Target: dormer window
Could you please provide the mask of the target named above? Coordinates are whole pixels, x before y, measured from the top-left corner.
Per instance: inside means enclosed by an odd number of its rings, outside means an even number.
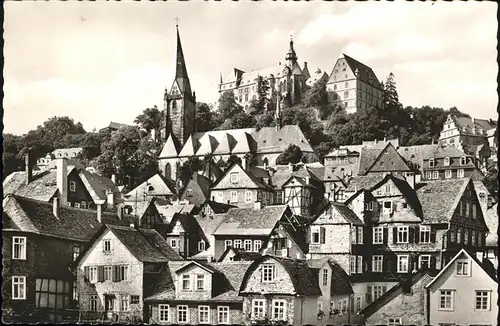
[[[461,157],[460,160],[460,165],[462,166],[466,165],[466,157],[464,156],[465,157]]]
[[[433,168],[435,166],[435,162],[434,158],[430,158],[429,161],[429,167]]]
[[[275,265],[273,264],[263,264],[262,269],[262,282],[273,282],[275,278]]]
[[[444,166],[449,166],[450,164],[450,158],[449,157],[445,157],[444,160]]]
[[[182,290],[185,291],[190,291],[191,289],[190,275],[189,274],[186,274],[182,275]]]

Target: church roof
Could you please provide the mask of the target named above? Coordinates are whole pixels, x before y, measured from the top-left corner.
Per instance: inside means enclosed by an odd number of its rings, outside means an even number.
[[[179,87],[181,93],[186,93],[191,94],[191,88],[188,75],[184,56],[181,43],[179,31],[177,27],[177,42],[176,65],[176,80]]]
[[[178,140],[175,135],[171,133],[168,138],[164,145],[159,157],[161,158],[176,157],[179,153],[180,148],[180,144]]]
[[[200,145],[198,140],[194,135],[190,135],[190,136],[184,145],[179,154],[180,157],[187,157],[195,155]]]
[[[322,71],[318,69],[317,71],[313,73],[313,75],[308,78],[306,82],[306,83],[308,86],[312,86],[317,82],[320,80],[324,79],[326,81],[328,80],[329,76],[325,71]]]
[[[237,142],[235,138],[231,135],[227,133],[226,133],[221,140],[218,147],[217,148],[214,152],[214,154],[223,154],[232,152],[233,148],[236,146]]]
[[[217,147],[218,147],[219,143],[216,138],[208,133],[206,133],[200,140],[201,145],[195,155],[202,156],[208,153],[213,153]]]

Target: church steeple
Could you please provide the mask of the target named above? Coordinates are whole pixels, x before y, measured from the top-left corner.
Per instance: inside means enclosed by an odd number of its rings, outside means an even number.
[[[191,94],[191,89],[184,56],[182,48],[180,36],[179,31],[178,24],[176,25],[177,35],[177,42],[176,65],[176,79],[179,85],[181,93],[186,93]]]
[[[296,63],[298,58],[294,49],[294,44],[292,36],[290,36],[289,50],[285,57],[286,60],[289,67],[292,67],[294,63]]]

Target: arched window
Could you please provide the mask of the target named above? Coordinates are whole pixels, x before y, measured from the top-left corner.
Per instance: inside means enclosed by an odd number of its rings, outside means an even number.
[[[268,159],[269,158],[264,158],[263,160],[263,164],[267,166],[269,164]]]
[[[166,163],[165,165],[164,172],[164,176],[167,178],[171,179],[171,167],[170,163]]]
[[[153,186],[149,186],[148,189],[148,191],[154,191],[155,189]]]
[[[172,113],[176,113],[177,109],[177,102],[178,101],[174,100],[172,102]]]

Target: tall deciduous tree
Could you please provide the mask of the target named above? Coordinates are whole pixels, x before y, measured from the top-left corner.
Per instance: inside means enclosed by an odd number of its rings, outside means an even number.
[[[220,97],[218,101],[218,115],[222,122],[233,117],[237,114],[243,112],[243,107],[237,103],[233,91],[225,91]]]
[[[212,112],[212,108],[206,103],[200,102],[196,102],[196,131],[201,132],[213,130],[216,126],[217,121],[214,120],[214,112]]]
[[[160,110],[158,110],[157,106],[152,107],[154,108],[148,108],[144,109],[142,113],[135,118],[134,123],[135,123],[142,128],[149,132],[154,129],[157,130],[160,128],[161,118],[161,114]]]
[[[278,156],[276,160],[276,164],[281,165],[285,165],[289,163],[291,163],[295,164],[300,162],[302,158],[302,152],[300,148],[297,145],[291,144],[283,151],[283,153]]]

